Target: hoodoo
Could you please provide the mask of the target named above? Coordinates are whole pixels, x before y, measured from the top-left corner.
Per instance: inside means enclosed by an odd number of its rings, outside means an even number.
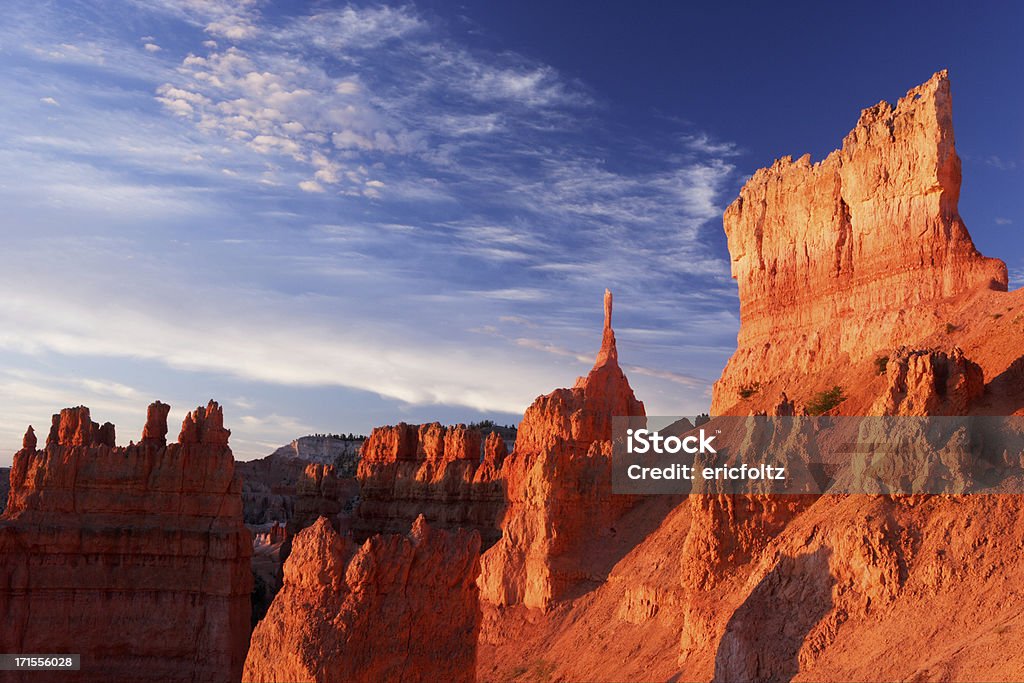
[[[292,553],[284,565],[284,584],[263,621],[255,628],[245,667],[245,682],[298,681],[372,683],[379,681],[407,681],[411,683],[442,681],[469,683],[475,679],[477,641],[480,625],[480,606],[475,581],[479,571],[480,536],[474,531],[435,531],[419,516],[408,535],[374,536],[359,546],[336,532],[325,517],[295,536]]]
[[[579,378],[572,389],[559,389],[537,399],[526,412],[519,428],[515,450],[504,462],[503,471],[509,503],[502,523],[502,539],[483,555],[481,579],[482,596],[496,605],[522,604],[528,607],[547,608],[576,584],[603,580],[584,559],[585,550],[612,532],[615,520],[631,505],[629,498],[611,494],[611,441],[613,416],[645,416],[643,403],[637,399],[618,363],[615,335],[611,324],[612,294],[605,291],[603,340],[594,367],[586,377]]]
[[[93,423],[88,407],[70,408],[55,416],[45,448],[39,450],[31,427],[13,461],[9,503],[0,520],[0,647],[7,653],[80,653],[83,665],[75,681],[239,681],[248,642],[251,582],[249,563],[252,540],[242,521],[240,488],[221,408],[213,401],[186,416],[178,443],[166,444],[168,405],[151,404],[140,444],[116,448],[113,425]],[[28,672],[23,680],[38,680],[39,672]]]

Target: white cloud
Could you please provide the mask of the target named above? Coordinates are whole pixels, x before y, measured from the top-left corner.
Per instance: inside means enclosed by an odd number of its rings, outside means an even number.
[[[144,9],[163,11],[200,27],[215,37],[238,41],[255,37],[259,31],[257,27],[260,17],[257,0],[131,0]]]
[[[52,106],[60,106],[58,101],[55,98],[47,96],[47,97],[40,98],[39,102]]]
[[[1,160],[0,193],[9,207],[16,205],[36,244],[22,254],[9,247],[0,256],[0,286],[18,294],[0,302],[0,349],[36,354],[40,361],[59,356],[196,371],[201,386],[216,386],[225,376],[289,387],[344,386],[418,405],[443,404],[519,412],[538,394],[572,382],[591,356],[570,350],[597,347],[602,288],[611,283],[620,302],[642,301],[646,317],[634,319],[619,343],[625,358],[637,358],[634,386],[671,398],[700,392],[683,373],[658,372],[657,354],[717,353],[713,331],[733,343],[736,319],[700,314],[736,297],[725,258],[705,239],[720,215],[723,190],[734,177],[731,146],[696,133],[691,139],[668,135],[664,148],[636,154],[604,129],[588,91],[550,67],[517,55],[488,53],[454,44],[412,9],[349,9],[327,20],[299,16],[277,33],[252,3],[243,7],[252,37],[232,39],[225,31],[183,60],[141,50],[134,34],[122,46],[98,40],[92,55],[106,62],[92,72],[106,97],[97,105],[96,85],[81,83],[41,61],[44,81],[13,100],[24,104]],[[165,10],[203,29],[222,19],[200,2],[156,0]],[[41,88],[61,95],[62,110],[42,128],[33,123]],[[691,328],[712,329],[712,339],[654,337],[651,328]],[[493,333],[525,317],[542,332]],[[266,405],[240,411],[253,419],[292,411]],[[129,72],[152,83],[139,92],[114,76]],[[115,386],[68,389],[121,399]],[[89,262],[80,254],[96,245],[108,251]]]
[[[163,49],[160,46],[154,43],[145,43],[143,47],[147,51],[153,53],[159,52]]]
[[[998,155],[991,155],[984,160],[985,164],[1001,171],[1009,171],[1017,169],[1017,164],[1016,160],[1003,158]]]
[[[103,326],[97,326],[93,317],[89,287],[58,293],[42,283],[21,293],[18,298],[0,301],[0,330],[32,330],[32,348],[26,348],[19,334],[0,332],[0,349],[90,356],[147,359],[185,370],[222,373],[251,380],[295,386],[345,386],[362,389],[412,404],[464,405],[483,410],[521,411],[537,393],[538,388],[551,383],[550,367],[525,367],[513,380],[492,370],[508,362],[508,353],[499,348],[481,348],[468,353],[464,344],[408,334],[397,336],[388,331],[392,320],[363,320],[358,329],[308,320],[295,313],[295,301],[265,291],[250,304],[244,304],[253,293],[206,289],[195,296],[179,295],[175,302],[164,300],[158,290],[139,294],[104,307]],[[9,288],[15,272],[8,270],[0,276],[0,284]],[[281,353],[301,338],[303,353]],[[171,313],[180,306],[190,311],[185,318]],[[235,302],[231,307],[209,306],[213,302]]]
[[[409,37],[427,31],[428,25],[409,8],[384,6],[357,8],[349,6],[341,9],[324,11],[296,19],[275,33],[274,39],[284,45],[299,47],[313,47],[343,56],[354,50],[364,50],[379,47],[388,42]]]
[[[1011,291],[1021,287],[1024,287],[1024,262],[1022,262],[1016,267],[1010,267],[1008,275],[1008,287]]]

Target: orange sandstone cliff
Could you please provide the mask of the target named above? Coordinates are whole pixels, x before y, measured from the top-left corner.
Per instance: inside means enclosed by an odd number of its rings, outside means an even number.
[[[769,408],[782,390],[802,405],[813,392],[829,387],[829,378],[849,378],[849,367],[857,368],[897,348],[957,327],[957,315],[940,304],[984,290],[1007,290],[1007,268],[1002,261],[983,257],[976,249],[958,212],[962,168],[954,146],[950,84],[945,70],[911,91],[894,106],[884,102],[865,110],[839,150],[813,165],[808,157],[782,159],[755,173],[723,215],[734,277],[739,285],[741,327],[736,351],[713,390],[712,414],[742,414]]]
[[[484,598],[497,606],[518,605],[545,609],[574,590],[603,580],[608,567],[590,560],[593,548],[617,533],[615,522],[631,506],[631,498],[611,494],[611,457],[612,417],[644,417],[644,405],[637,399],[619,365],[615,339],[611,324],[612,294],[606,291],[603,339],[594,368],[570,389],[560,389],[539,398],[527,409],[518,431],[515,448],[502,467],[508,501],[499,542],[483,555],[480,584]]]
[[[374,536],[360,546],[339,535],[324,517],[295,537],[292,552],[284,566],[284,586],[253,633],[243,680],[255,682],[300,681],[368,683],[399,681],[433,683],[437,681],[468,682],[475,680],[477,638],[480,625],[480,606],[475,581],[479,571],[479,533],[463,530],[453,532],[431,529],[421,516],[413,524],[409,535]]]
[[[1024,624],[1020,608],[1022,498],[1010,495],[934,496],[829,495],[819,496],[692,495],[686,500],[661,495],[639,499],[615,526],[641,534],[599,584],[558,601],[548,612],[486,607],[479,670],[481,681],[530,680],[590,681],[667,680],[757,681],[1022,680],[1024,665],[1014,643]],[[834,410],[848,414],[943,415],[1021,413],[1024,406],[1024,290],[1007,293],[1005,266],[978,254],[956,210],[960,176],[952,137],[949,78],[942,71],[892,107],[884,103],[866,111],[840,150],[818,164],[787,159],[756,173],[724,216],[742,316],[737,350],[715,388],[713,414],[798,414],[818,391],[841,384],[846,398]],[[1002,454],[1004,475],[1019,477],[1020,446]],[[772,446],[800,448],[804,437],[795,429]],[[504,540],[484,556],[483,583]],[[614,538],[590,537],[590,544],[614,545]],[[557,473],[536,482],[551,489]]]
[[[31,426],[13,462],[9,503],[0,520],[0,647],[8,653],[81,653],[81,672],[62,674],[69,681],[239,681],[248,643],[251,579],[249,564],[251,537],[242,522],[240,487],[220,406],[212,403],[187,415],[176,443],[166,444],[168,405],[152,403],[140,443],[115,447],[114,425],[93,423],[88,407],[70,408],[55,416],[45,447],[39,448]],[[27,673],[24,680],[36,680],[47,674]],[[3,680],[16,680],[11,672]]]

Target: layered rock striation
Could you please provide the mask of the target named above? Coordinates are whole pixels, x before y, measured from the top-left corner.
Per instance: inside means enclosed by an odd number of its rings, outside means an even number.
[[[47,443],[41,449],[31,428],[13,462],[9,503],[0,520],[0,621],[0,650],[12,653],[81,653],[82,669],[68,678],[85,681],[239,681],[249,632],[251,536],[242,524],[241,482],[235,471],[221,408],[213,402],[186,415],[177,443],[166,444],[168,405],[151,404],[141,442],[116,448],[113,425],[92,422],[88,407],[70,408],[54,416]]]
[[[611,325],[612,295],[606,291],[603,340],[593,369],[570,389],[560,389],[539,398],[527,410],[519,429],[515,449],[502,466],[508,504],[502,523],[502,538],[482,557],[481,595],[497,606],[517,605],[546,609],[581,585],[604,580],[604,569],[587,559],[591,549],[616,533],[615,522],[634,502],[628,497],[611,494],[611,457],[612,417],[645,417],[643,402],[638,401],[619,365],[614,332]]]
[[[465,528],[479,531],[485,548],[490,547],[500,536],[499,520],[505,501],[501,467],[507,453],[504,441],[494,432],[483,438],[481,433],[464,425],[444,426],[437,423],[415,425],[402,424],[375,428],[363,446],[357,473],[360,489],[360,501],[352,522],[352,530],[358,541],[379,533],[407,533],[415,519],[422,514],[432,527],[448,529]]]
[[[935,303],[982,289],[1007,290],[1007,271],[1004,262],[980,255],[957,211],[962,173],[954,142],[949,74],[943,71],[912,90],[893,107],[885,102],[865,110],[839,150],[813,165],[807,155],[796,160],[786,157],[755,173],[725,212],[724,222],[734,275],[739,287],[741,325],[737,350],[714,388],[712,414],[745,413],[768,408],[782,390],[802,402],[831,372],[930,335],[947,323],[936,315]]]
[[[475,681],[477,640],[480,626],[480,605],[475,581],[479,572],[480,537],[475,531],[431,529],[422,516],[414,522],[409,535],[374,536],[360,546],[339,535],[324,517],[295,537],[291,554],[284,567],[284,586],[253,633],[243,679],[254,682],[286,681],[353,682],[401,681],[431,683],[435,681]]]

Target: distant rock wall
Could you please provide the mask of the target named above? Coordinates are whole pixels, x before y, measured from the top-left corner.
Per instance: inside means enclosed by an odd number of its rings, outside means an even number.
[[[475,580],[479,572],[480,538],[476,532],[434,530],[420,517],[413,523],[410,535],[375,536],[359,546],[338,534],[324,517],[294,537],[293,551],[284,566],[284,586],[255,630],[245,665],[244,680],[254,682],[301,681],[367,683],[394,681],[433,683],[437,681],[468,682],[476,681],[476,653],[481,615]]]
[[[325,465],[333,465],[338,469],[340,476],[350,477],[354,475],[363,439],[344,439],[333,436],[316,436],[312,435],[298,438],[273,453],[279,456],[288,456],[314,463]]]
[[[140,443],[116,448],[113,424],[94,424],[86,407],[67,409],[55,416],[45,447],[39,450],[31,427],[13,462],[9,503],[0,521],[0,648],[9,653],[81,653],[82,669],[74,681],[239,681],[247,647],[252,581],[249,564],[251,537],[242,522],[241,491],[220,406],[213,402],[186,416],[177,443],[166,444],[168,405],[153,403]],[[24,680],[38,680],[38,673],[26,673]]]
[[[485,440],[480,433],[463,425],[445,427],[437,423],[418,425],[401,424],[375,428],[363,446],[357,474],[360,487],[360,501],[353,520],[352,530],[357,540],[363,540],[377,533],[407,533],[415,519],[422,514],[433,527],[447,529],[465,528],[479,531],[485,548],[490,547],[500,535],[499,519],[505,503],[504,486],[499,471],[507,453],[504,441],[493,431]]]
[[[866,110],[839,150],[813,165],[807,155],[795,161],[788,156],[756,172],[724,214],[724,225],[740,300],[740,327],[738,347],[714,389],[711,414],[741,414],[768,409],[782,390],[800,403],[836,370],[928,335],[946,324],[936,317],[934,302],[983,288],[1007,290],[1007,268],[1002,261],[983,257],[976,249],[958,212],[962,168],[954,146],[950,84],[944,70],[910,92],[894,107],[884,102]]]
[[[322,464],[290,455],[288,450],[281,449],[264,458],[237,463],[236,467],[242,476],[243,484],[242,496],[245,524],[256,526],[278,523],[291,524],[292,533],[312,523],[321,514],[336,517],[338,513],[354,506],[358,486],[354,478],[341,476],[334,466]]]

